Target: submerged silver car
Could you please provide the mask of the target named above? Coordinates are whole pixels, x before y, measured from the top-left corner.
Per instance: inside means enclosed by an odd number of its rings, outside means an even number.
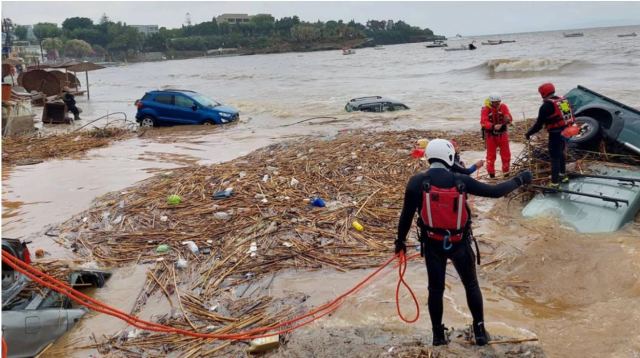
[[[402,103],[398,101],[383,97],[379,96],[371,96],[367,97],[363,97],[351,99],[345,106],[345,110],[348,112],[356,111],[373,112],[381,112],[403,110],[409,109],[409,107]]]
[[[74,307],[73,302],[67,297],[45,288],[33,289],[29,279],[3,263],[2,268],[2,334],[8,349],[8,357],[33,357],[71,328],[88,311],[84,308]],[[102,287],[111,274],[107,272],[96,270],[80,270],[71,272],[68,282],[75,288],[81,288],[93,286]],[[25,243],[15,239],[6,239],[2,238],[2,249],[25,262],[30,262],[29,253]]]

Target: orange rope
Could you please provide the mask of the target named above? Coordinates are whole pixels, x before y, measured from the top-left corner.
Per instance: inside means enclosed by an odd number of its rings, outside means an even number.
[[[77,303],[95,311],[107,314],[120,319],[135,327],[145,330],[159,332],[179,334],[199,338],[230,340],[246,340],[284,334],[311,323],[338,309],[344,302],[347,297],[364,287],[369,281],[386,267],[398,256],[399,262],[399,280],[396,292],[396,302],[398,314],[403,321],[410,323],[417,321],[419,317],[419,305],[415,295],[409,286],[404,280],[404,274],[406,270],[407,261],[419,257],[419,253],[406,258],[404,253],[390,258],[355,286],[335,299],[312,310],[301,316],[269,326],[256,328],[241,332],[223,334],[201,333],[159,324],[142,320],[135,316],[128,314],[83,294],[70,286],[45,273],[40,271],[2,250],[2,261],[17,271],[25,275],[35,282],[67,296]],[[407,320],[401,313],[399,307],[399,291],[401,282],[409,290],[416,306],[417,311],[415,319]]]
[[[397,313],[401,320],[407,323],[412,323],[416,322],[419,318],[420,314],[420,310],[418,301],[413,291],[404,279],[404,275],[406,271],[408,258],[407,260],[405,254],[402,250],[398,256],[399,260],[398,270],[399,274],[399,279],[397,284],[395,296],[396,300]],[[405,318],[401,312],[399,301],[399,293],[401,284],[405,286],[409,292],[415,304],[416,310],[416,314],[413,319],[409,319]],[[412,257],[416,257],[420,254],[417,254]]]

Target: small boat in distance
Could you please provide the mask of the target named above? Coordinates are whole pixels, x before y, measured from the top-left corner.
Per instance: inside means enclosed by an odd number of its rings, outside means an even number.
[[[342,50],[342,54],[345,55],[351,55],[356,53],[354,49],[348,48],[343,48]]]
[[[574,37],[582,37],[585,35],[581,32],[569,33],[564,33],[563,31],[563,35],[565,38]]]
[[[618,34],[617,37],[636,37],[637,35],[636,31],[631,33],[625,34]]]
[[[448,44],[441,40],[434,40],[433,42],[425,45],[426,48],[433,48],[448,47]]]
[[[483,45],[498,45],[508,43],[514,43],[517,41],[513,40],[488,40],[485,42],[480,43]]]

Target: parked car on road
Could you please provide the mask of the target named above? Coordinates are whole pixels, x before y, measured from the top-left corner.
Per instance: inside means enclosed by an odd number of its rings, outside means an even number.
[[[136,100],[135,105],[137,106],[136,121],[143,127],[150,127],[162,125],[197,124],[202,124],[206,125],[227,123],[235,121],[239,119],[239,111],[232,107],[224,105],[201,94],[193,91],[187,90],[167,89],[165,90],[156,90],[145,93],[142,99]]]
[[[391,99],[379,96],[370,96],[368,97],[363,97],[351,99],[345,106],[345,110],[348,112],[356,111],[373,112],[384,112],[388,111],[405,110],[410,108],[403,103]]]
[[[87,311],[85,308],[76,307],[68,297],[43,287],[36,288],[28,278],[3,262],[2,267],[2,335],[8,349],[8,357],[32,357],[37,355],[52,342],[72,328]],[[73,287],[77,289],[88,287],[102,287],[111,274],[100,270],[71,270],[67,282]],[[16,239],[10,239],[2,238],[2,249],[12,255],[29,264],[31,260],[27,244]]]
[[[580,133],[569,141],[580,148],[591,149],[597,146],[603,139],[613,151],[629,151],[640,156],[640,110],[621,103],[582,86],[578,86],[564,95],[572,105],[576,121],[580,128]]]

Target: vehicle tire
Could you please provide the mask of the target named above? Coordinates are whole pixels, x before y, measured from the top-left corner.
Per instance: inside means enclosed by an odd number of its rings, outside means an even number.
[[[597,120],[586,116],[576,117],[576,123],[580,128],[580,133],[570,139],[570,142],[575,144],[581,147],[590,147],[596,144],[600,138],[600,126]]]
[[[144,116],[140,121],[140,127],[147,127],[145,128],[155,127],[156,125],[156,121],[153,117],[149,116]]]
[[[206,120],[201,124],[206,125],[215,125],[215,122],[213,120],[209,119]]]

